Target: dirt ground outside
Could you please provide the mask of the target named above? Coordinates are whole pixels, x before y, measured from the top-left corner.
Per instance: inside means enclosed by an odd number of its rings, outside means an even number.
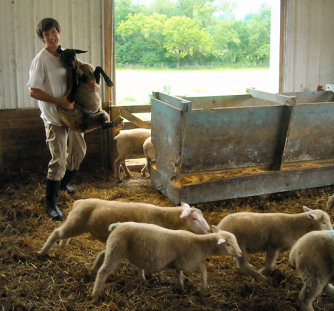
[[[139,280],[137,269],[131,264],[125,261],[119,267],[116,273],[110,276],[105,284],[103,292],[97,305],[90,302],[90,296],[94,282],[94,276],[90,276],[89,269],[99,251],[104,248],[104,244],[91,238],[88,234],[71,239],[69,244],[62,249],[56,245],[47,257],[40,258],[36,254],[52,231],[61,224],[47,218],[44,209],[44,174],[39,172],[31,173],[23,172],[8,177],[0,186],[0,310],[216,310],[283,311],[298,310],[297,299],[301,283],[295,272],[288,264],[288,252],[282,253],[279,258],[277,267],[266,282],[258,283],[250,277],[238,272],[231,257],[212,257],[205,262],[208,269],[208,294],[201,298],[197,289],[200,279],[200,272],[186,273],[185,291],[181,292],[177,285],[177,278],[174,270],[148,274],[146,284]],[[74,181],[76,194],[72,197],[62,192],[58,203],[66,216],[75,200],[92,197],[110,200],[128,201],[151,203],[162,206],[173,206],[174,204],[156,190],[149,179],[142,178],[139,173],[135,173],[135,177],[116,184],[108,171],[92,173],[79,172]],[[244,211],[301,213],[303,205],[326,210],[327,199],[334,191],[334,186],[321,188],[301,190],[264,196],[197,204],[210,224],[217,224],[226,215],[233,212]],[[334,310],[333,298],[323,295],[314,302],[315,310]],[[263,264],[264,257],[261,253],[251,255],[251,263],[260,268]]]

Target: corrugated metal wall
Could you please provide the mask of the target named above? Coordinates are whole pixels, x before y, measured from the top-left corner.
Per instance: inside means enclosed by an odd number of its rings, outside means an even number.
[[[61,35],[61,43],[63,48],[76,48],[84,50],[88,50],[88,53],[80,55],[80,59],[87,61],[95,65],[103,65],[103,0],[0,0],[0,7],[0,92],[0,109],[32,108],[37,107],[36,101],[30,98],[26,85],[28,78],[30,65],[33,58],[44,46],[43,42],[39,39],[35,31],[38,23],[42,18],[48,17],[52,17],[58,20],[62,28]]]
[[[315,91],[318,85],[324,86],[328,83],[334,83],[334,42],[333,38],[334,20],[333,16],[334,10],[334,0],[285,0],[287,9],[284,66],[284,75],[283,90],[287,92],[292,91]]]

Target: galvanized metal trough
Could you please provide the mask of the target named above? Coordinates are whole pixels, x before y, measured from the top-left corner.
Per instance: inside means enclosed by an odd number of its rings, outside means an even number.
[[[152,124],[152,140],[156,150],[156,163],[151,168],[151,180],[157,188],[175,203],[183,202],[196,203],[213,201],[324,186],[334,184],[334,92],[328,91],[276,94],[263,92],[253,89],[247,89],[248,95],[197,97],[182,98],[172,96],[159,92],[154,92],[151,98]]]

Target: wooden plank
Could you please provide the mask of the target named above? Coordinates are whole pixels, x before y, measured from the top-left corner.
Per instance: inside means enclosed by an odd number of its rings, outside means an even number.
[[[247,88],[246,91],[251,95],[256,98],[273,102],[278,104],[287,105],[292,105],[294,104],[296,100],[294,96],[289,96],[281,94],[275,94],[267,92],[257,90],[253,88]]]
[[[3,172],[10,170],[17,170],[22,168],[30,170],[35,170],[40,168],[43,162],[43,168],[46,169],[47,163],[50,159],[49,151],[45,142],[45,131],[43,122],[40,117],[40,113],[39,109],[29,109],[25,110],[0,110],[0,171]],[[105,166],[104,162],[106,155],[102,148],[102,130],[96,130],[85,134],[85,138],[87,145],[87,157],[96,165]],[[85,160],[80,167],[91,166],[90,162]]]
[[[121,114],[122,116],[137,126],[137,127],[142,128],[151,129],[151,125],[146,122],[133,115],[124,107],[122,107],[121,109],[120,107]]]
[[[145,105],[121,105],[113,106],[111,109],[113,110],[111,111],[123,108],[127,110],[128,112],[133,113],[150,113],[151,111],[151,105],[147,105],[149,104]]]
[[[184,111],[191,110],[191,102],[187,100],[169,95],[165,93],[161,92],[153,92],[153,98],[157,99],[161,101],[169,104],[176,108],[180,109]]]

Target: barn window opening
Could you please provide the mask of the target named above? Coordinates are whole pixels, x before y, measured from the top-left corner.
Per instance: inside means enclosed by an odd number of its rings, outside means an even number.
[[[115,5],[116,104],[118,105],[148,104],[152,91],[159,91],[178,96],[206,96],[240,94],[245,94],[248,87],[254,87],[264,91],[279,92],[279,49],[280,27],[280,0],[167,0],[116,0]]]

